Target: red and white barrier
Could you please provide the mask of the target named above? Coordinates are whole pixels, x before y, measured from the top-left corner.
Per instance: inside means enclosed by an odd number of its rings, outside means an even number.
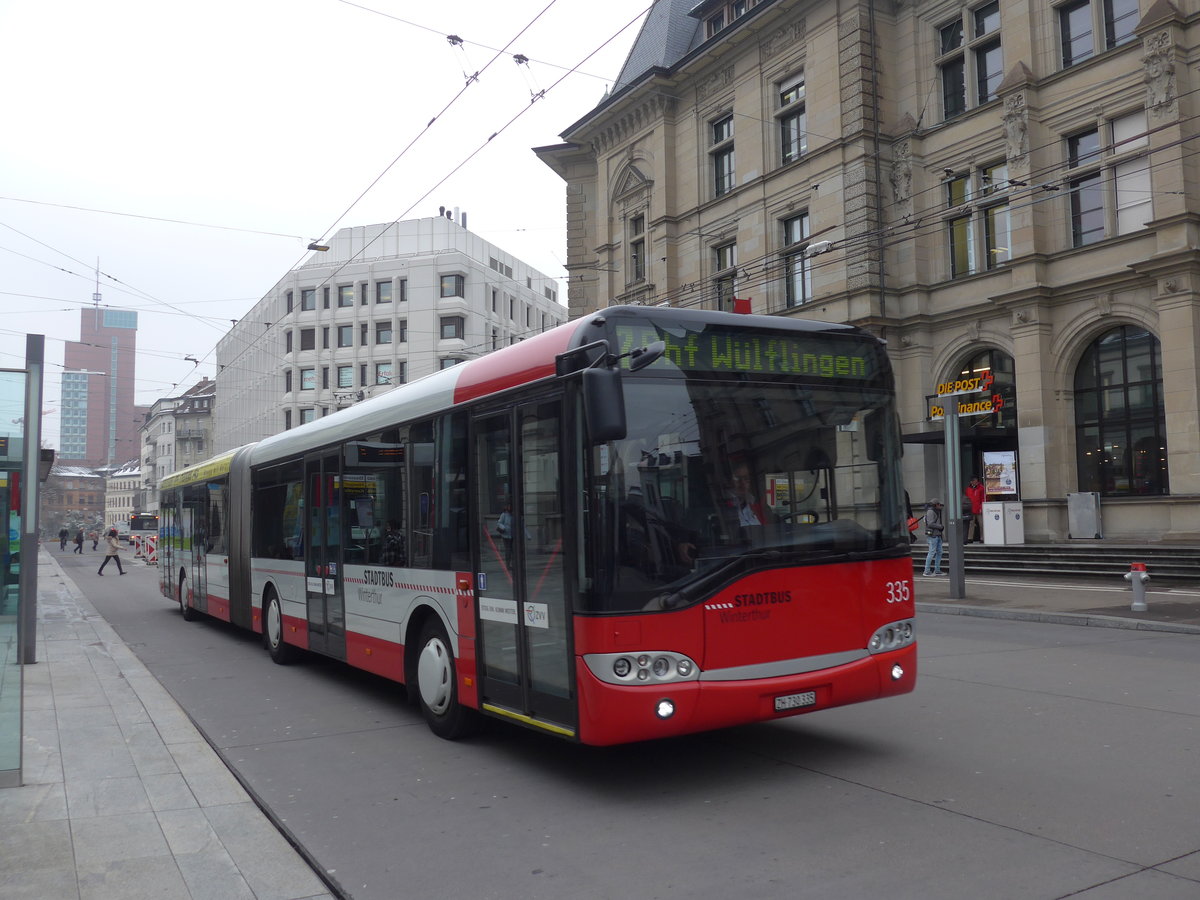
[[[145,557],[147,565],[157,565],[157,535],[148,535],[145,539]]]

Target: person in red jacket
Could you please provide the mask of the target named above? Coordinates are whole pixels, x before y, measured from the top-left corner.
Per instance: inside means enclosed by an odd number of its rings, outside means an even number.
[[[967,532],[967,543],[982,542],[981,531],[981,521],[982,509],[986,494],[986,489],[977,476],[972,476],[964,492],[969,499],[971,518]]]

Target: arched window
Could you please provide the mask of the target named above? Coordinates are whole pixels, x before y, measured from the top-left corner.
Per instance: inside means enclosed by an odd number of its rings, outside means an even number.
[[[1074,378],[1078,482],[1080,491],[1095,491],[1107,496],[1161,495],[1169,493],[1166,438],[1159,342],[1149,331],[1133,326],[1121,326],[1105,332],[1086,349],[1078,365]]]
[[[992,382],[987,391],[977,396],[958,398],[962,400],[992,398],[997,396],[1001,398],[1000,410],[989,415],[960,418],[960,427],[964,432],[1016,427],[1016,390],[1013,358],[1000,350],[988,349],[980,352],[964,362],[956,378],[965,379],[991,374]]]

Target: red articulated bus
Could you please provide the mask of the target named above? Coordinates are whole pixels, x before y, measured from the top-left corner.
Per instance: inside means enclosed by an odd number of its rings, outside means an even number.
[[[166,477],[161,484],[161,588],[189,620],[199,612],[261,632],[270,655],[281,664],[307,649],[405,684],[436,735],[459,738],[484,714],[590,745],[609,745],[763,721],[909,692],[915,685],[914,601],[892,371],[881,341],[857,328],[795,319],[666,308],[616,306]]]

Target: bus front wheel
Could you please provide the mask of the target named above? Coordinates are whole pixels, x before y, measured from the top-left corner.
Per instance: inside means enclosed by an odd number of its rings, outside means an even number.
[[[423,715],[433,734],[451,741],[464,736],[474,729],[475,711],[462,707],[458,701],[454,659],[449,639],[439,620],[431,616],[425,623],[421,631],[416,669],[417,693]]]
[[[181,615],[184,620],[189,622],[195,620],[197,616],[195,609],[188,603],[188,591],[187,586],[186,573],[181,570],[178,585],[178,599]]]
[[[284,628],[280,601],[277,594],[272,589],[268,591],[264,617],[263,634],[264,644],[272,660],[277,664],[285,665],[293,661],[296,655],[295,648],[284,641]]]

